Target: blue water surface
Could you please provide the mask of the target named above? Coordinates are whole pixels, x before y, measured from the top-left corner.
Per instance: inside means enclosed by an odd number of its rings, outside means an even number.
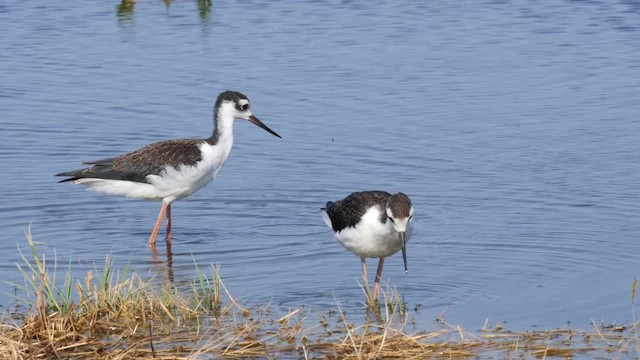
[[[420,304],[416,318],[419,329],[433,329],[437,315],[471,330],[485,323],[507,322],[511,328],[574,326],[588,328],[592,320],[627,324],[631,319],[630,287],[640,268],[640,4],[636,1],[496,1],[268,2],[246,1],[138,1],[133,9],[123,9],[118,1],[57,2],[39,0],[3,2],[0,6],[0,184],[0,244],[0,304],[6,309],[19,292],[7,282],[21,282],[19,248],[28,252],[24,232],[30,227],[41,252],[82,279],[86,271],[101,267],[109,253],[119,268],[130,261],[133,271],[186,286],[195,277],[194,260],[202,267],[219,264],[227,289],[246,306],[271,303],[278,312],[303,305],[317,315],[340,304],[350,314],[364,314],[359,259],[340,246],[322,220],[319,208],[354,191],[376,189],[409,193],[415,206],[416,231],[408,246],[409,273],[405,274],[399,253],[385,262],[384,283],[399,290],[411,306]],[[240,90],[251,98],[254,113],[284,138],[279,140],[247,122],[236,122],[234,151],[216,180],[206,188],[173,206],[174,239],[170,264],[164,247],[156,257],[145,245],[161,204],[86,192],[83,187],[56,183],[55,173],[81,167],[80,161],[111,157],[159,140],[211,135],[213,102],[220,90]]]

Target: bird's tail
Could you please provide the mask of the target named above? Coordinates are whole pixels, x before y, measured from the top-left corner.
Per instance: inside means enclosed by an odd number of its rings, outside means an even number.
[[[334,202],[330,201],[328,201],[325,206],[326,207],[321,208],[322,211],[325,211],[330,208],[334,206],[335,204]]]

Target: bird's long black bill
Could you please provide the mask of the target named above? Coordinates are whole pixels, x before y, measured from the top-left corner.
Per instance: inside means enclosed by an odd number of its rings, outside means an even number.
[[[277,138],[281,138],[281,136],[276,133],[276,132],[272,130],[256,117],[252,115],[251,115],[248,120],[249,121],[254,124],[260,127],[273,135],[279,137]]]
[[[403,258],[405,271],[407,274],[408,270],[407,265],[406,244],[405,237],[405,232],[398,232],[399,235],[401,243],[401,247]]]

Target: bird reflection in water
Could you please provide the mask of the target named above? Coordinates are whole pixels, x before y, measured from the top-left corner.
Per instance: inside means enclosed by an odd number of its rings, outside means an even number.
[[[161,259],[161,255],[156,247],[152,247],[151,263],[158,268],[157,273],[163,277],[163,283],[167,283],[173,286],[174,284],[173,256],[172,253],[172,246],[171,242],[166,242],[166,262]],[[166,269],[162,269],[163,265],[166,265]]]

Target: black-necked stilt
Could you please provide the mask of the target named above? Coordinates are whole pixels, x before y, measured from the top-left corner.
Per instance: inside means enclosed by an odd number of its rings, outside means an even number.
[[[129,153],[113,158],[95,161],[83,162],[91,167],[60,173],[56,175],[70,177],[59,182],[71,181],[75,184],[86,185],[90,190],[135,198],[154,200],[162,200],[162,206],[148,243],[154,248],[157,234],[164,217],[167,219],[167,242],[171,242],[171,203],[190,195],[206,185],[213,180],[229,156],[233,143],[233,124],[235,119],[247,120],[280,138],[278,134],[268,127],[252,114],[248,98],[241,93],[233,91],[225,91],[218,96],[214,109],[214,129],[212,135],[205,139],[190,139],[170,140],[154,143]]]
[[[360,257],[366,290],[368,295],[368,281],[365,258],[380,258],[374,283],[373,296],[367,302],[374,303],[376,298],[383,267],[384,258],[402,250],[405,271],[407,271],[406,244],[411,235],[413,227],[413,207],[408,196],[402,193],[392,194],[382,191],[366,191],[362,192],[354,192],[342,200],[334,202],[328,202],[323,210],[323,217],[328,226],[332,228],[338,241],[349,250]]]

